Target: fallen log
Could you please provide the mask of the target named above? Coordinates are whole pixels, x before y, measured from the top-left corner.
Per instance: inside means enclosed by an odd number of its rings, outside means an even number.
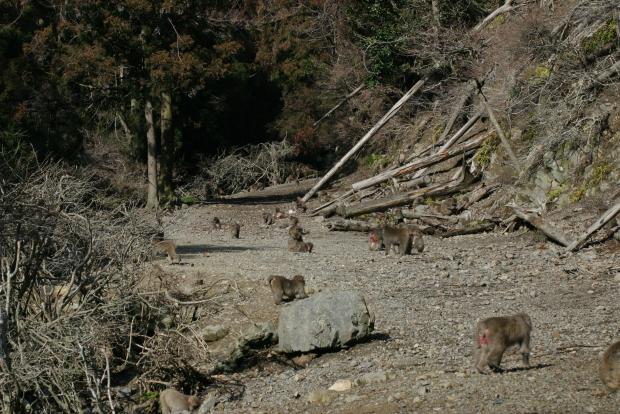
[[[301,180],[297,182],[293,182],[275,185],[256,191],[245,191],[222,197],[222,199],[238,200],[243,199],[261,199],[273,197],[291,197],[303,194],[317,182],[318,178],[313,178],[311,179]]]
[[[326,113],[318,120],[314,122],[313,127],[317,127],[320,122],[321,122],[328,117],[341,106],[358,93],[363,89],[365,85],[363,83],[359,86],[344,98],[336,105]]]
[[[342,166],[371,138],[392,118],[413,95],[425,84],[427,79],[425,78],[418,81],[370,130],[366,134],[362,139],[356,143],[354,147],[350,150],[327,172],[323,178],[303,196],[302,201],[307,202]]]
[[[451,115],[441,136],[439,137],[438,142],[443,142],[446,138],[453,126],[459,114],[461,113],[462,109],[470,98],[476,89],[476,85],[473,81],[469,81],[467,87],[466,85],[465,90],[460,99],[454,107]]]
[[[454,193],[462,189],[462,180],[455,180],[446,183],[442,183],[431,186],[392,196],[387,198],[365,202],[355,206],[340,206],[335,212],[342,217],[348,218],[370,213],[375,212],[384,211],[390,208],[402,206],[411,202],[415,199],[422,196],[436,196]]]
[[[427,213],[420,213],[413,210],[403,209],[401,211],[404,218],[411,219],[417,219],[432,218],[449,222],[451,224],[457,224],[459,220],[458,217]]]
[[[347,231],[368,232],[379,227],[376,225],[372,225],[367,222],[358,220],[349,220],[337,217],[338,218],[333,218],[325,222],[324,224],[328,230],[333,231]]]
[[[354,183],[351,187],[357,191],[383,182],[395,177],[402,176],[413,172],[419,169],[434,165],[451,158],[465,153],[481,146],[488,137],[491,136],[492,132],[488,132],[443,153],[437,153],[405,165],[401,167],[383,172],[373,177]]]
[[[616,216],[620,211],[620,201],[607,210],[600,218],[587,229],[587,231],[574,241],[567,246],[568,250],[573,251],[578,250],[593,233],[597,231]]]
[[[461,228],[449,229],[443,232],[437,232],[434,234],[442,238],[455,237],[453,236],[476,234],[490,232],[495,229],[496,223],[491,221],[485,221],[485,222],[477,224],[474,226]]]
[[[570,243],[566,237],[562,233],[555,229],[547,223],[540,217],[534,214],[529,214],[524,211],[518,207],[510,204],[506,206],[511,208],[514,212],[517,217],[526,222],[530,224],[542,232],[549,238],[559,244],[565,247],[569,245]]]
[[[443,144],[441,148],[445,147],[447,148],[449,147],[472,129],[473,125],[477,122],[483,113],[483,111],[479,111],[471,118],[451,137],[447,143]],[[430,145],[419,152],[412,155],[406,159],[406,162],[410,162],[414,159],[424,154],[429,151],[441,142],[439,140],[437,144]]]
[[[462,210],[467,208],[490,194],[500,187],[500,184],[495,184],[487,185],[483,182],[479,187],[470,192],[459,197],[459,201],[457,204],[457,210]]]
[[[472,29],[473,33],[477,32],[481,30],[498,16],[501,14],[507,13],[515,8],[512,5],[513,0],[506,0],[504,4],[500,7],[495,10],[491,13],[481,22]]]
[[[428,186],[432,182],[431,178],[427,175],[413,179],[401,181],[396,181],[395,184],[396,188],[401,191],[409,189],[413,187]]]
[[[483,104],[489,116],[489,118],[501,140],[502,144],[503,145],[515,167],[519,167],[519,163],[515,154],[509,142],[495,117],[494,113],[492,109],[488,104],[485,97],[483,95]]]

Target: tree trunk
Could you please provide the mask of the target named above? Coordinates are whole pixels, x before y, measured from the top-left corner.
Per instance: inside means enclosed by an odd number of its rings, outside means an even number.
[[[157,208],[159,204],[158,195],[157,151],[157,144],[153,120],[153,110],[151,102],[147,99],[145,106],[145,116],[147,128],[147,159],[148,185],[147,208]]]
[[[172,123],[172,114],[171,95],[167,92],[161,92],[161,99],[160,126],[160,153],[159,153],[161,169],[159,171],[160,193],[159,195],[161,200],[170,201],[174,198],[173,177],[174,155],[174,141],[173,132],[171,127]]]

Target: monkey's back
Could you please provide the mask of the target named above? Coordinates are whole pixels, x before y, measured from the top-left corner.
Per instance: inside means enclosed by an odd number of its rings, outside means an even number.
[[[498,334],[505,343],[506,346],[510,346],[520,342],[526,334],[529,334],[531,330],[531,320],[527,314],[525,313],[508,316],[491,317],[478,322],[476,330],[477,333],[487,329]]]
[[[603,382],[609,389],[614,390],[620,389],[620,340],[610,346],[603,355],[599,370],[600,377]]]

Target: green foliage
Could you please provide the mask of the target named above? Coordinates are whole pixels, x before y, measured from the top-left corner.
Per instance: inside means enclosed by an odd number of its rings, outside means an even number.
[[[364,165],[370,168],[377,169],[382,168],[386,165],[388,161],[386,156],[381,154],[378,154],[372,153],[368,155],[363,159],[363,165]]]
[[[615,41],[617,36],[616,29],[616,21],[612,19],[605,24],[590,36],[584,38],[581,42],[581,50],[587,55],[594,54],[609,46],[609,44]]]
[[[199,201],[195,196],[189,195],[184,195],[180,197],[180,203],[190,205],[198,203]]]
[[[570,194],[569,200],[574,203],[582,200],[586,193],[588,189],[594,188],[598,186],[610,175],[613,170],[613,165],[607,162],[602,162],[593,166],[592,170],[588,179],[575,190]]]
[[[475,163],[483,169],[487,167],[490,163],[492,155],[498,147],[499,143],[499,137],[495,134],[494,134],[486,140],[485,140],[481,147],[477,152],[474,158]]]

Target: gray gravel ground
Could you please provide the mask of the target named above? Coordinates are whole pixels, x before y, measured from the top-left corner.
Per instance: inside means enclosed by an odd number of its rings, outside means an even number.
[[[166,271],[176,273],[188,287],[197,279],[229,278],[235,284],[234,305],[199,320],[197,324],[218,323],[231,328],[230,343],[250,321],[277,320],[277,314],[287,306],[274,306],[266,282],[266,276],[304,274],[309,290],[358,289],[365,295],[369,308],[376,316],[376,334],[372,340],[341,351],[321,355],[301,370],[274,360],[223,377],[245,384],[243,398],[217,405],[216,411],[230,413],[278,413],[293,412],[326,413],[620,413],[620,393],[604,395],[597,371],[599,358],[607,345],[620,338],[620,243],[613,241],[584,249],[576,254],[567,254],[535,233],[526,230],[513,233],[463,236],[446,239],[425,237],[426,251],[401,258],[368,251],[366,234],[350,232],[327,232],[318,219],[301,216],[301,225],[311,232],[305,239],[315,244],[314,254],[291,253],[286,250],[287,232],[279,225],[288,222],[284,219],[269,227],[261,226],[261,209],[272,210],[274,205],[235,205],[217,204],[180,209],[167,219],[166,235],[177,240],[185,262],[194,266],[166,266]],[[521,311],[529,313],[533,321],[531,369],[521,369],[520,355],[510,350],[501,362],[507,373],[483,375],[472,372],[472,329],[477,319]],[[241,238],[232,240],[226,231],[211,231],[209,221],[216,214],[224,223],[234,218],[242,223]],[[360,380],[366,380],[341,393],[325,392],[338,379]],[[209,257],[197,254],[205,244]]]

